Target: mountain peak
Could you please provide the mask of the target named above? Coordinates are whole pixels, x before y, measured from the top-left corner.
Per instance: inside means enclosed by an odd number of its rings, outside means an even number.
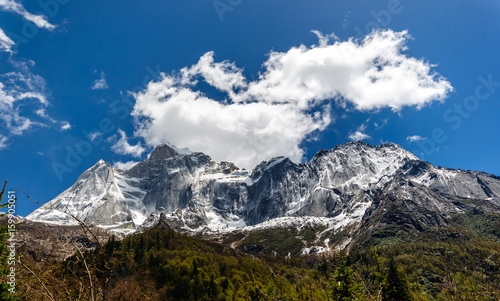
[[[324,149],[319,150],[314,156],[311,161],[322,157],[326,155],[338,152],[346,152],[352,155],[361,151],[362,152],[370,150],[377,151],[385,151],[400,153],[401,156],[407,157],[411,159],[418,159],[414,154],[406,150],[398,144],[393,143],[389,143],[377,145],[372,145],[362,141],[351,141],[338,145],[333,148],[328,150]],[[383,152],[380,154],[383,155]]]
[[[155,148],[152,153],[151,152],[150,158],[156,159],[160,159],[161,160],[166,158],[173,157],[179,155],[188,155],[193,153],[187,148],[182,148],[182,149],[175,146],[174,145],[165,143],[166,144],[161,144],[155,147]]]
[[[92,173],[97,171],[98,170],[102,169],[104,166],[108,166],[111,167],[111,164],[106,162],[102,159],[100,159],[100,160],[93,165],[93,166],[86,170],[86,172]]]
[[[101,160],[80,176],[75,184],[51,202],[56,208],[69,209],[87,222],[107,228],[116,227],[117,231],[133,231],[151,214],[165,214],[191,231],[201,231],[205,227],[214,231],[247,225],[256,225],[268,220],[287,216],[300,217],[320,217],[342,226],[359,221],[376,200],[377,193],[394,179],[409,180],[437,192],[459,197],[481,199],[494,204],[500,204],[500,179],[474,172],[467,173],[437,168],[427,163],[423,165],[416,156],[394,143],[372,145],[362,142],[348,142],[329,150],[320,150],[309,163],[296,164],[284,157],[274,157],[257,165],[251,173],[240,171],[233,163],[212,161],[209,156],[199,152],[192,153],[169,144],[158,145],[146,159],[125,172],[113,170],[110,164]],[[33,220],[61,223],[68,221],[66,216],[41,208],[29,216]],[[407,186],[393,182],[403,188],[396,190],[406,200]],[[411,189],[411,193],[419,190]]]
[[[363,141],[351,141],[335,146],[334,149],[341,148],[352,147],[350,146],[369,148],[394,148],[401,149],[405,150],[401,146],[397,144],[392,142],[379,144],[377,145],[370,144]]]
[[[112,177],[112,167],[110,163],[106,162],[102,159],[99,160],[99,161],[90,168],[85,171],[79,178],[79,179],[86,178],[94,174],[100,177],[106,181],[110,177]]]
[[[166,158],[175,156],[179,154],[176,150],[169,145],[167,144],[161,144],[163,145],[158,145],[152,152],[150,156],[150,159],[164,159]]]

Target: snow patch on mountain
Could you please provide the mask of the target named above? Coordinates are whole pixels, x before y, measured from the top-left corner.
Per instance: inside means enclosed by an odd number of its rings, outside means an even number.
[[[73,185],[54,199],[28,216],[30,220],[64,225],[78,224],[68,213],[87,223],[118,233],[128,233],[154,226],[163,219],[171,226],[191,232],[225,233],[238,229],[249,231],[279,227],[294,227],[299,228],[309,225],[321,225],[328,231],[336,231],[362,221],[373,204],[377,194],[388,185],[400,185],[394,179],[401,178],[439,193],[486,200],[500,206],[500,178],[482,173],[439,168],[420,160],[413,154],[394,144],[373,146],[362,142],[350,142],[328,150],[321,150],[308,163],[296,164],[283,157],[274,158],[260,164],[251,170],[240,169],[230,162],[216,162],[206,155],[166,144],[156,147],[147,159],[136,164],[128,170],[117,169],[101,160],[83,173]],[[398,190],[399,197],[411,200],[419,190]],[[443,205],[434,201],[429,203],[438,210],[446,211]]]

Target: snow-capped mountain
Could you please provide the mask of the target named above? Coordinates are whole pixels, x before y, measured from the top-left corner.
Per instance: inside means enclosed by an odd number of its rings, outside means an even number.
[[[483,200],[492,206],[500,206],[500,178],[486,173],[439,168],[418,159],[415,155],[392,143],[374,146],[361,142],[350,142],[328,150],[320,150],[308,163],[296,164],[281,156],[261,163],[252,170],[240,169],[230,162],[216,162],[203,153],[182,150],[168,145],[157,146],[148,158],[126,171],[116,169],[101,160],[81,175],[75,184],[51,201],[29,215],[26,219],[58,224],[76,224],[75,220],[64,212],[70,212],[84,222],[103,228],[125,233],[150,227],[162,221],[175,228],[187,231],[222,233],[238,228],[255,229],[305,223],[321,224],[326,229],[337,229],[360,223],[382,209],[385,199],[396,199],[412,210],[422,222],[437,223],[453,212],[460,212],[464,208],[457,199],[476,199]]]

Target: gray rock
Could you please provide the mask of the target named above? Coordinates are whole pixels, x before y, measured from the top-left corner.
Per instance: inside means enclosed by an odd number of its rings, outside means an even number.
[[[340,145],[330,150],[321,150],[307,163],[296,164],[283,157],[277,157],[261,163],[251,171],[240,169],[230,162],[215,162],[207,155],[178,149],[170,145],[159,145],[148,158],[126,171],[117,170],[102,161],[83,173],[74,185],[50,202],[28,216],[30,220],[71,225],[73,219],[60,211],[69,211],[79,218],[90,224],[127,233],[133,231],[142,225],[141,229],[153,226],[161,220],[175,228],[190,231],[225,231],[239,227],[256,225],[276,218],[289,217],[317,217],[330,219],[344,225],[360,222],[374,215],[385,216],[381,210],[393,203],[390,211],[401,216],[412,215],[403,219],[405,227],[422,229],[430,225],[446,225],[449,214],[463,210],[464,203],[454,203],[455,198],[484,200],[494,206],[500,206],[500,178],[486,173],[439,168],[418,159],[415,155],[392,143],[374,146],[361,142],[353,142]]]

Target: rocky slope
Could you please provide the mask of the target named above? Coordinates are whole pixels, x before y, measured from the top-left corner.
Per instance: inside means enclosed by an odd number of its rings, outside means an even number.
[[[28,220],[65,225],[75,224],[74,220],[63,212],[70,212],[88,224],[120,233],[128,233],[163,223],[178,230],[209,235],[253,231],[275,228],[297,227],[306,224],[315,229],[322,229],[304,247],[328,250],[332,246],[344,247],[353,242],[354,234],[361,235],[394,221],[402,226],[421,231],[427,227],[447,225],[451,216],[465,212],[474,206],[474,200],[481,200],[487,210],[496,211],[500,205],[500,178],[486,173],[439,168],[421,160],[394,143],[374,146],[359,142],[342,144],[330,150],[321,150],[308,163],[296,164],[286,158],[278,157],[261,163],[252,170],[240,169],[230,162],[214,162],[208,155],[178,149],[168,145],[158,146],[148,158],[126,171],[115,169],[108,163],[101,161],[83,173],[74,185],[50,202],[28,216]],[[335,232],[350,230],[342,239],[335,239]],[[402,216],[400,222],[394,214]]]

